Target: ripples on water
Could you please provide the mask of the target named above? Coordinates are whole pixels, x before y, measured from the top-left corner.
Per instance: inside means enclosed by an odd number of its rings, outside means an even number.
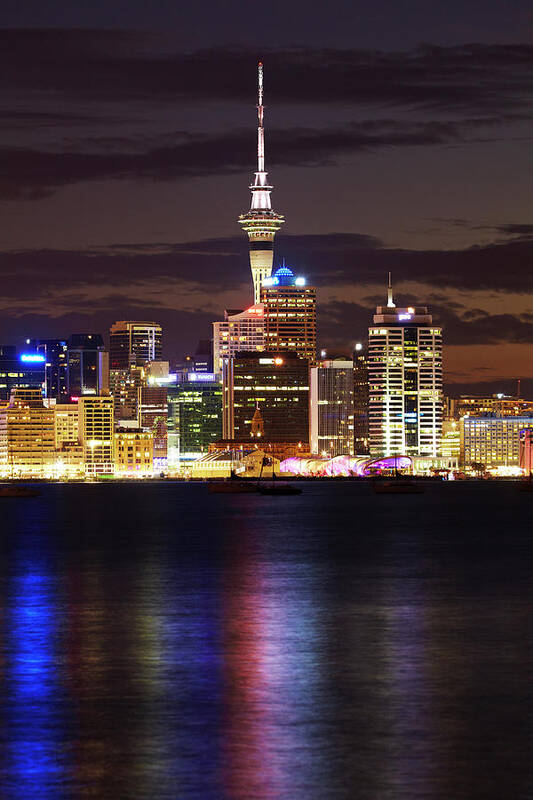
[[[532,742],[530,576],[532,499],[511,483],[432,485],[423,496],[375,496],[367,483],[309,483],[300,497],[210,496],[202,484],[44,485],[40,498],[1,500],[0,671],[0,785],[2,798],[138,798],[218,800],[469,800],[476,798],[520,800],[533,797],[530,766]]]

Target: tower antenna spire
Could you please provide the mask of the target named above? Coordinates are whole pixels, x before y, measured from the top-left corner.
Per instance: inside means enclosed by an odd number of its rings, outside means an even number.
[[[391,273],[389,270],[388,275],[388,287],[387,296],[388,300],[387,303],[387,307],[391,308],[395,308],[395,305],[393,301],[393,291],[392,284]]]
[[[264,130],[263,117],[264,113],[263,98],[263,65],[261,61],[258,64],[258,129],[258,172],[264,172],[265,168],[264,139]]]

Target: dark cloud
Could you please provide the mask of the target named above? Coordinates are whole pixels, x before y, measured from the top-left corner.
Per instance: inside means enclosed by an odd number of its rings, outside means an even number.
[[[424,251],[387,248],[376,238],[360,234],[281,236],[277,245],[278,258],[285,257],[289,265],[319,287],[332,287],[352,284],[359,286],[386,282],[387,271],[391,271],[396,282],[413,281],[428,286],[427,294],[416,301],[442,305],[436,288],[522,293],[533,292],[533,241],[520,239],[449,251]],[[158,284],[162,294],[174,283],[184,281],[195,284],[211,298],[220,290],[235,290],[249,282],[248,252],[245,237],[223,238],[195,242],[142,244],[115,243],[106,248],[95,248],[84,251],[39,250],[0,252],[0,271],[3,277],[2,290],[4,297],[26,297],[28,284],[32,286],[32,298],[49,297],[51,292],[68,286],[75,293],[79,285],[116,287],[120,290],[148,281]],[[451,302],[446,305],[450,311],[462,312],[462,305]],[[372,296],[365,299],[371,307],[380,299]],[[481,309],[474,314],[483,315]]]
[[[62,150],[8,147],[0,150],[3,167],[0,183],[0,196],[7,198],[41,197],[59,187],[80,182],[109,179],[180,180],[207,176],[246,172],[250,166],[250,129],[241,129],[213,136],[188,134],[181,131],[171,136],[163,134],[161,138],[175,143],[143,150],[143,142],[123,137],[102,137],[84,141],[85,150],[76,152],[76,141],[62,142]],[[350,154],[394,147],[441,145],[452,142],[473,141],[469,131],[473,124],[459,122],[409,122],[387,120],[352,123],[342,128],[322,129],[301,128],[269,131],[269,162],[273,166],[309,167],[340,164]]]
[[[268,65],[268,89],[279,103],[349,103],[361,105],[399,105],[473,109],[522,111],[525,104],[531,102],[531,81],[533,73],[533,47],[529,45],[496,45],[468,44],[454,47],[422,46],[409,52],[387,52],[364,50],[296,49],[267,52],[262,56]],[[111,99],[145,97],[169,97],[195,100],[220,99],[248,100],[255,93],[253,68],[257,52],[244,49],[207,49],[192,53],[172,52],[164,38],[125,31],[49,30],[37,31],[5,30],[0,33],[0,85],[30,89],[64,92],[80,97]]]

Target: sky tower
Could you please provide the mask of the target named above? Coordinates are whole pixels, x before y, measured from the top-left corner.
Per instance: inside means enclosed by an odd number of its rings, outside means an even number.
[[[273,246],[275,234],[284,222],[284,217],[272,210],[270,194],[273,187],[268,182],[265,167],[263,111],[263,64],[258,62],[258,163],[254,182],[250,187],[252,194],[250,211],[239,216],[239,223],[249,236],[250,260],[254,289],[254,303],[260,303],[260,290],[263,279],[270,276],[273,263]]]

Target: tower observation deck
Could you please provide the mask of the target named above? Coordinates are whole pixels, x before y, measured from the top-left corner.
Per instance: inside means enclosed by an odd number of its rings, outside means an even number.
[[[254,303],[258,303],[260,299],[260,292],[262,281],[271,275],[273,260],[273,245],[275,235],[285,221],[283,216],[277,213],[272,209],[270,195],[273,188],[268,182],[267,173],[265,169],[263,84],[263,65],[259,61],[258,68],[258,129],[257,168],[254,181],[250,188],[252,193],[250,210],[246,213],[239,216],[239,223],[248,235],[249,241],[250,262],[254,291]]]

